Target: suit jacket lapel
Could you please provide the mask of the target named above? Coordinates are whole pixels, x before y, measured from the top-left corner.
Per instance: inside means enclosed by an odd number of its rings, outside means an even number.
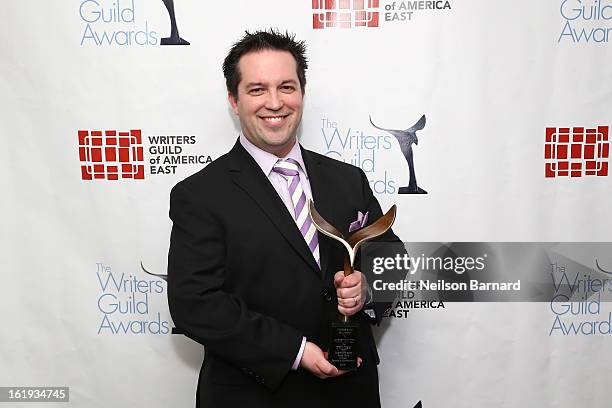
[[[325,183],[325,171],[324,164],[310,151],[301,148],[302,157],[306,167],[306,171],[308,175],[314,203],[317,210],[321,216],[333,225],[334,213],[334,209],[332,193],[329,189],[329,183]],[[329,263],[329,258],[331,247],[334,244],[331,239],[318,232],[321,269],[324,276]]]
[[[319,267],[299,230],[287,208],[270,182],[255,161],[237,141],[229,154],[230,172],[233,181],[249,195],[258,205],[270,220],[301,257],[308,263],[315,272],[319,275]]]

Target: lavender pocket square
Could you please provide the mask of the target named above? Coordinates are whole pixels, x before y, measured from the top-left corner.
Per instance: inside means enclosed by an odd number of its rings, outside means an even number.
[[[357,218],[357,220],[350,223],[349,228],[349,232],[353,232],[362,228],[366,225],[368,218],[368,216],[369,212],[362,213],[361,211],[358,211]]]

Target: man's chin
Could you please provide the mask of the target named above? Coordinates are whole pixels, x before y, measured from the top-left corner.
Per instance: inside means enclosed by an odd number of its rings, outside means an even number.
[[[292,146],[296,139],[295,135],[289,137],[282,137],[284,138],[272,137],[266,138],[265,143],[271,147],[281,147],[289,145]]]
[[[297,139],[296,137],[290,137],[292,138],[279,140],[280,139],[269,139],[265,141],[266,149],[267,151],[275,153],[281,152],[285,154],[289,152],[294,145]]]

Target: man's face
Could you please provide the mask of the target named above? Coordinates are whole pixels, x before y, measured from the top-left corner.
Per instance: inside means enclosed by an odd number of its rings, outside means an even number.
[[[293,146],[296,140],[297,129],[301,120],[303,96],[296,70],[296,61],[289,52],[274,50],[264,50],[243,55],[239,60],[238,67],[241,77],[237,92],[237,99],[229,93],[228,97],[233,110],[239,118],[242,130],[246,138],[261,149],[281,157],[286,156]]]

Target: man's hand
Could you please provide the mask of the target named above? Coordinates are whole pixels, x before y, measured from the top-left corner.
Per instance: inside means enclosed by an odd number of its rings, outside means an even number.
[[[334,283],[336,290],[338,301],[338,311],[345,316],[352,316],[361,310],[364,306],[367,295],[367,284],[365,276],[359,271],[355,270],[352,274],[345,276],[343,271],[338,271],[334,276]]]
[[[310,372],[321,379],[336,377],[346,373],[348,371],[340,370],[330,363],[327,359],[327,353],[325,353],[314,343],[307,341],[305,345],[301,360],[300,361],[300,366],[304,369]],[[358,358],[357,366],[359,367],[362,361],[361,358]]]
[[[338,369],[327,361],[326,357],[322,350],[315,344],[307,341],[305,345],[303,354],[300,362],[300,366],[321,379],[325,379],[331,377],[335,377],[345,373]]]

